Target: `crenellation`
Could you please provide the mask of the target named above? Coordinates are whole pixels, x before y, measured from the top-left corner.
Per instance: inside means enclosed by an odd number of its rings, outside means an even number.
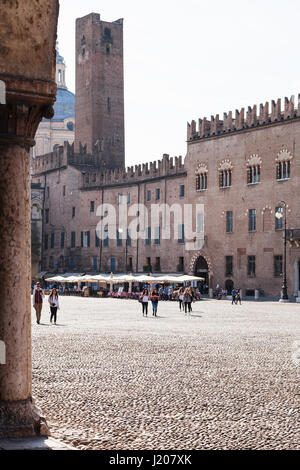
[[[295,98],[293,95],[289,100],[286,96],[284,104],[284,110],[282,110],[281,101],[280,97],[276,103],[273,99],[271,103],[267,102],[259,105],[259,115],[258,113],[257,104],[248,107],[245,119],[245,107],[240,110],[236,109],[234,120],[232,111],[226,112],[223,113],[223,120],[219,120],[219,115],[211,116],[210,122],[206,117],[198,119],[198,132],[196,126],[196,121],[192,119],[191,123],[187,123],[187,139],[190,141],[222,135],[235,131],[239,131],[245,129],[260,126],[300,117],[300,94],[298,94],[298,104],[295,108]]]

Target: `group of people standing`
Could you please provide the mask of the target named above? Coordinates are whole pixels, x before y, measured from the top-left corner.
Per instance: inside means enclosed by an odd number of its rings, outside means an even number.
[[[39,282],[37,282],[34,288],[33,293],[33,306],[36,312],[36,318],[37,324],[40,324],[43,302],[45,295],[43,290]],[[57,289],[53,288],[50,292],[48,299],[50,306],[50,324],[54,319],[54,323],[56,326],[57,316],[57,311],[59,308],[59,295]]]
[[[152,315],[157,317],[158,303],[161,297],[155,288],[149,296],[149,289],[144,289],[139,299],[142,305],[142,310],[143,316],[148,316],[148,304],[150,300],[152,304]],[[195,299],[195,295],[192,287],[186,287],[188,288],[181,287],[178,292],[179,310],[190,314],[192,311],[192,303]]]

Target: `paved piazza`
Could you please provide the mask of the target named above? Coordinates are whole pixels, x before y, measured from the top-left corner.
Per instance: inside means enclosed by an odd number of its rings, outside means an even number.
[[[296,358],[295,347],[300,339],[300,305],[265,302],[246,302],[241,306],[232,306],[230,301],[204,300],[193,304],[193,313],[190,318],[179,312],[176,302],[160,302],[158,317],[143,318],[140,304],[136,301],[127,300],[62,297],[57,326],[49,326],[48,301],[43,306],[42,325],[38,326],[33,312],[33,395],[51,427],[52,436],[82,449],[299,449],[300,366]]]

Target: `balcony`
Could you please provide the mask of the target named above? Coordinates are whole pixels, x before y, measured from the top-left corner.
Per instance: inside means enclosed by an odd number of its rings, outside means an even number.
[[[295,246],[298,248],[300,245],[300,229],[287,229],[287,239],[290,243],[291,246]]]

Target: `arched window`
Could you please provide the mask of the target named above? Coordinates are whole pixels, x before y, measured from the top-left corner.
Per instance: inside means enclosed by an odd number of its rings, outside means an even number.
[[[219,187],[222,188],[227,188],[231,186],[232,182],[232,167],[233,169],[231,162],[228,160],[224,160],[219,167]]]
[[[249,159],[247,163],[247,183],[250,184],[256,184],[260,182],[261,169],[261,165],[262,163],[261,158],[257,155],[252,155]]]
[[[196,176],[196,191],[203,191],[207,189],[207,178],[208,170],[206,165],[200,163],[197,168],[195,172]]]
[[[70,122],[67,123],[67,128],[68,130],[73,131],[74,129],[74,123],[70,121]]]
[[[277,156],[276,161],[276,179],[280,181],[281,180],[286,180],[290,179],[291,175],[291,161],[293,157],[291,153],[286,150],[281,150]]]

